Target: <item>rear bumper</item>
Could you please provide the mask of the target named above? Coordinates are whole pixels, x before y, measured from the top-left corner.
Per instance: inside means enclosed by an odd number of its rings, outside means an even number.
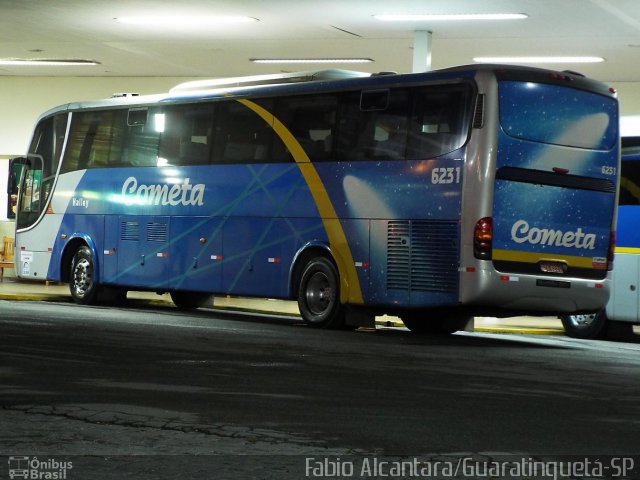
[[[500,311],[544,315],[560,315],[576,313],[589,313],[599,311],[606,306],[610,292],[610,271],[604,280],[588,280],[577,278],[563,278],[548,276],[500,273],[493,270],[477,270],[472,272],[466,271],[461,272],[460,297],[462,305],[476,305]]]

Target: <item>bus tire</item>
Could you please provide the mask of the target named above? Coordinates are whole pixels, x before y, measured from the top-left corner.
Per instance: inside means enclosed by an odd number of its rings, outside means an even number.
[[[299,279],[297,301],[300,313],[305,323],[313,327],[331,329],[341,329],[345,327],[345,310],[340,301],[340,284],[338,271],[332,261],[325,257],[320,256],[311,259],[305,266]]]
[[[562,323],[566,334],[572,338],[587,339],[600,339],[605,337],[606,333],[606,329],[608,321],[605,310],[602,310],[596,313],[577,315],[566,315],[560,317]]]
[[[99,286],[95,277],[95,268],[94,261],[89,248],[85,244],[76,250],[72,259],[69,280],[69,285],[71,296],[74,302],[84,305],[96,304],[99,291]]]
[[[207,293],[183,291],[172,291],[170,294],[172,300],[176,307],[182,310],[194,310],[204,306],[210,301],[212,296]]]
[[[401,319],[406,327],[413,333],[422,334],[451,334],[464,329],[472,317],[465,315],[452,316],[444,314],[438,314],[439,318],[426,318],[430,315],[427,313],[413,313],[401,315]]]

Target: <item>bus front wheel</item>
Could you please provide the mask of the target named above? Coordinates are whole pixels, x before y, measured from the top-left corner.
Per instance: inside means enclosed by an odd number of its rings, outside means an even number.
[[[305,266],[300,277],[298,291],[297,300],[301,316],[308,325],[319,328],[335,329],[344,328],[345,324],[345,311],[340,302],[340,291],[338,271],[332,261],[325,257],[316,257],[309,261]]]
[[[95,303],[98,293],[99,288],[95,276],[95,267],[93,258],[89,249],[87,246],[81,246],[75,253],[71,263],[70,280],[69,285],[72,298],[76,303],[86,305]]]
[[[560,317],[562,323],[566,334],[570,337],[584,339],[597,339],[604,338],[606,334],[606,328],[608,320],[604,309],[596,313],[577,315],[566,315]]]

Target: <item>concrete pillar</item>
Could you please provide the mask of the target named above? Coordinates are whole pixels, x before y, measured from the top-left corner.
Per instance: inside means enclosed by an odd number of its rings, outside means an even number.
[[[430,31],[415,31],[414,35],[413,54],[413,73],[431,71],[431,66],[432,35]]]

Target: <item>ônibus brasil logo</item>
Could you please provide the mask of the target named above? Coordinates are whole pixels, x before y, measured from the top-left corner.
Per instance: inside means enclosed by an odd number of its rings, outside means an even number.
[[[42,460],[37,457],[21,456],[11,456],[8,458],[9,476],[11,480],[15,479],[50,480],[67,480],[68,471],[73,469],[73,462],[69,461],[65,461],[49,458]]]

